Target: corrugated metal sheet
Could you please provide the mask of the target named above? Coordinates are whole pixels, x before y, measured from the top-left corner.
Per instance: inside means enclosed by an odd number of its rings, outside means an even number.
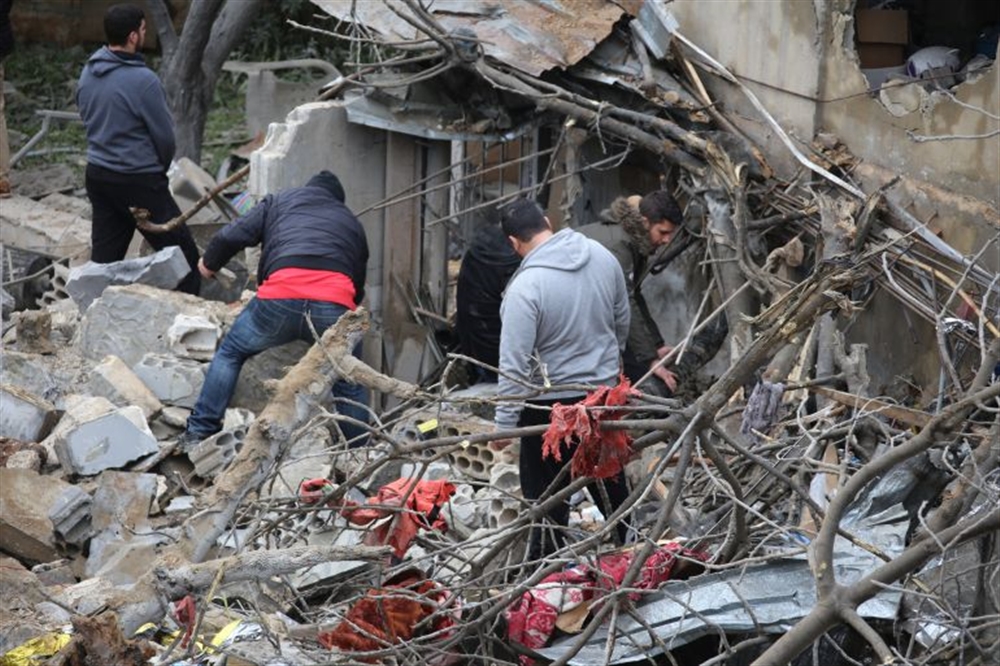
[[[448,32],[464,27],[473,30],[481,42],[487,55],[534,77],[551,68],[566,68],[578,62],[594,49],[598,43],[609,35],[615,23],[627,12],[634,15],[643,6],[641,0],[469,0],[436,0],[429,9],[433,16]],[[424,37],[414,26],[400,18],[383,0],[311,0],[317,7],[339,19],[362,24],[391,40],[410,40]],[[394,3],[402,11],[408,11],[402,3]]]

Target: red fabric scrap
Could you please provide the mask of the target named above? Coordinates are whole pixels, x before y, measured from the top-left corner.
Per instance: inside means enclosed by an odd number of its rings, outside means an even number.
[[[450,592],[433,581],[424,579],[423,574],[414,570],[403,574],[382,588],[372,588],[348,610],[343,620],[331,629],[318,635],[319,642],[328,649],[338,648],[349,651],[372,651],[381,649],[417,638],[421,635],[437,633],[441,639],[449,638],[456,624],[458,612],[440,612],[444,608],[454,605],[454,597]],[[421,627],[419,634],[415,629],[435,612],[439,613],[433,621]],[[365,661],[378,661],[374,658]]]
[[[192,595],[188,595],[174,602],[174,615],[177,622],[184,630],[184,634],[180,646],[182,648],[187,648],[191,640],[196,622],[197,616],[195,601]]]
[[[505,611],[508,639],[531,649],[543,648],[552,636],[558,616],[584,603],[592,603],[620,586],[636,554],[635,549],[601,556],[595,563],[582,563],[547,576]],[[708,553],[684,548],[679,543],[671,542],[658,548],[645,561],[633,586],[637,590],[654,590],[671,577],[678,556],[701,561],[707,561]],[[523,654],[520,658],[522,666],[530,666],[534,661]],[[640,592],[634,591],[627,596],[634,601],[640,598]]]
[[[333,492],[336,488],[335,484],[328,479],[322,478],[315,478],[317,479],[305,480],[300,483],[298,490],[298,497],[301,502],[308,505],[318,504],[325,501],[329,494]]]
[[[445,531],[449,525],[440,514],[440,508],[456,491],[455,485],[443,480],[431,481],[401,478],[380,488],[377,496],[369,499],[365,505],[348,506],[341,511],[342,515],[355,525],[365,525],[394,514],[394,519],[377,525],[369,532],[364,541],[365,545],[380,545],[389,544],[397,557],[402,558],[411,543],[421,528]]]
[[[625,376],[620,376],[618,385],[611,387],[603,386],[587,395],[582,401],[571,405],[555,404],[552,410],[550,424],[543,437],[542,458],[552,456],[557,461],[562,462],[562,445],[576,446],[572,459],[571,472],[574,478],[584,476],[600,479],[614,477],[621,471],[632,456],[631,438],[626,430],[601,430],[601,422],[620,420],[624,414],[623,410],[605,409],[588,409],[595,407],[614,407],[624,405],[632,391],[629,381]]]

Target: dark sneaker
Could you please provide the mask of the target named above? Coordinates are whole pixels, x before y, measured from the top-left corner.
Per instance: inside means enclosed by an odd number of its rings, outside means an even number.
[[[177,439],[176,447],[176,451],[180,453],[187,453],[203,440],[205,438],[186,431]]]

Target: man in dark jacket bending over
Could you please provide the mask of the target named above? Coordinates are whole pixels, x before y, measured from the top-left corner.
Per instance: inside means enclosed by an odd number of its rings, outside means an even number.
[[[233,394],[242,365],[249,358],[265,350],[296,340],[314,341],[307,319],[311,319],[317,333],[321,334],[349,310],[354,310],[362,300],[369,253],[364,228],[344,203],[345,193],[337,176],[325,170],[312,177],[305,186],[266,196],[253,210],[224,227],[213,238],[198,265],[202,276],[209,279],[241,249],[261,244],[257,294],[240,313],[213,358],[201,392],[180,443],[183,449],[221,430],[224,413]],[[339,414],[367,424],[367,393],[365,387],[340,379],[332,386]],[[368,440],[363,426],[340,421],[340,429],[352,446],[361,446]],[[360,356],[360,344],[353,354]]]

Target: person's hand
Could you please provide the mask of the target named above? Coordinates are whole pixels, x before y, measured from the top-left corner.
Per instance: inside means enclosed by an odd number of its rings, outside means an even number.
[[[660,360],[673,351],[673,346],[665,345],[660,347],[656,350],[657,356]]]
[[[205,264],[203,258],[199,258],[198,267],[199,272],[204,278],[209,279],[215,276],[216,271],[209,269]]]
[[[653,368],[653,374],[666,384],[667,387],[673,392],[675,392],[677,388],[678,382],[676,375],[672,372],[661,366],[657,367],[655,362],[652,364]]]

